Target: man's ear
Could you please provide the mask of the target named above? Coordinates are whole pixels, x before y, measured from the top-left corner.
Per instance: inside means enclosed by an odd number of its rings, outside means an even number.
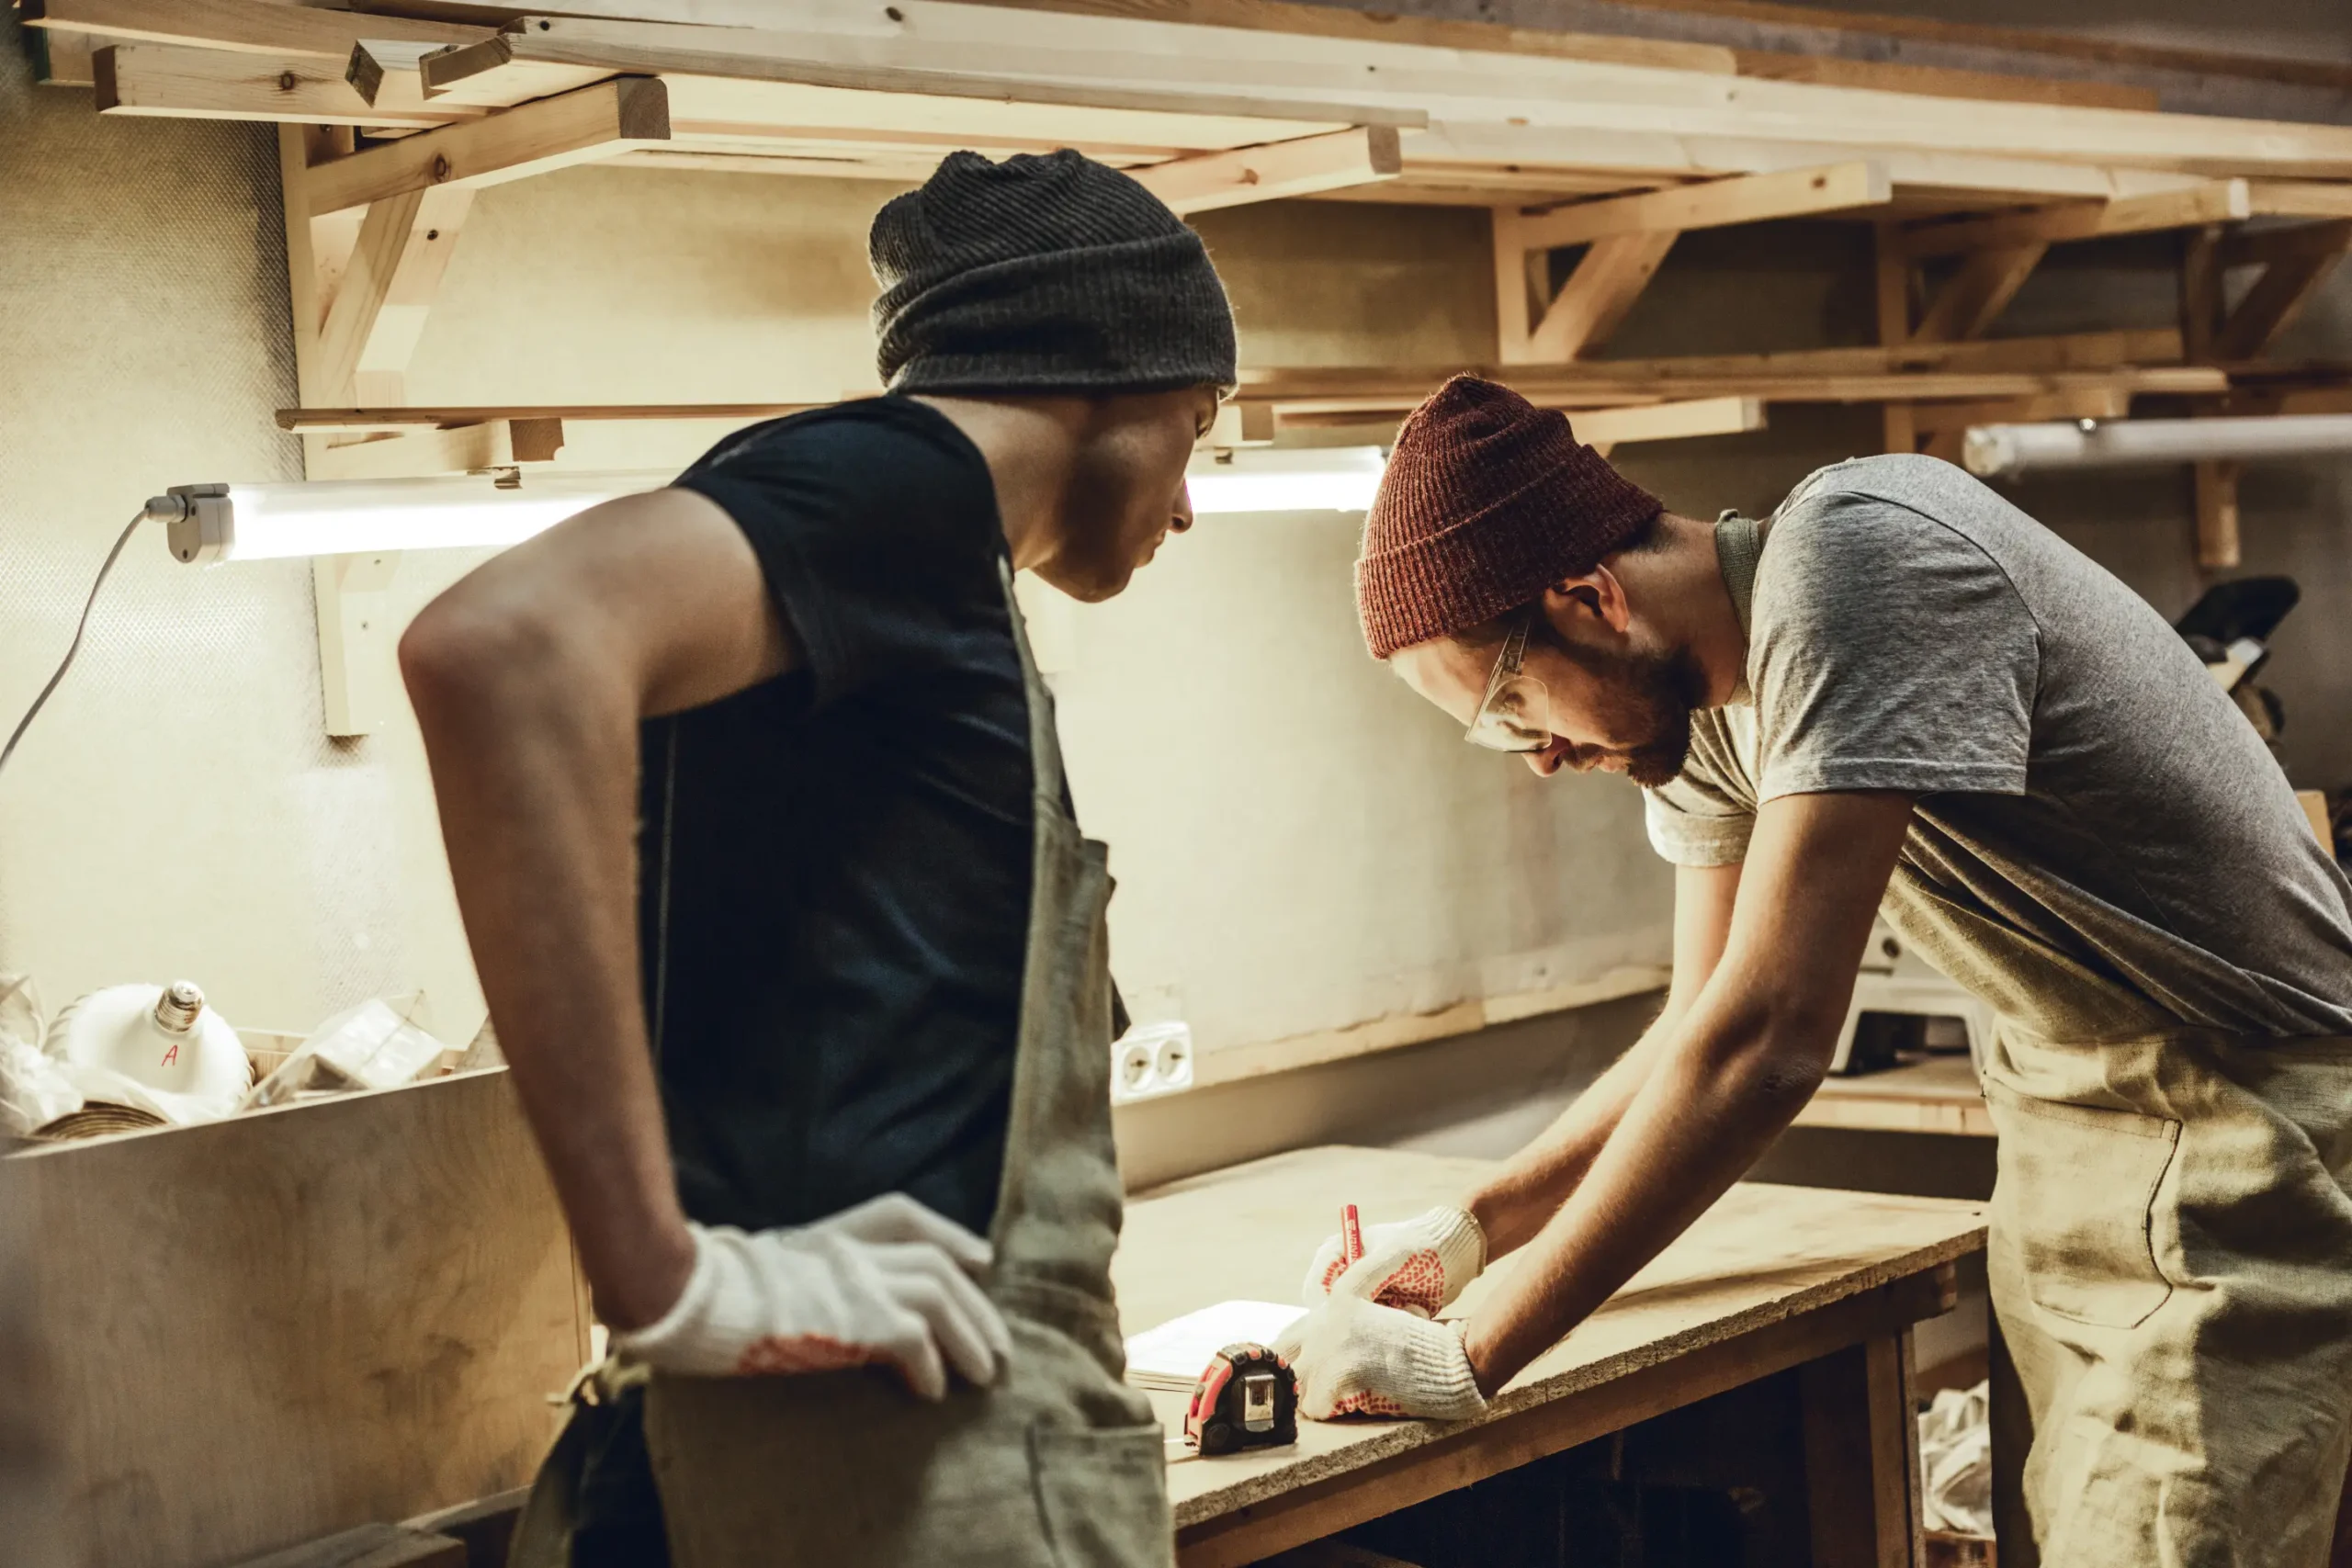
[[[1561,580],[1546,588],[1544,597],[1547,615],[1589,615],[1622,637],[1630,625],[1630,607],[1623,584],[1605,565],[1597,565],[1591,572]]]

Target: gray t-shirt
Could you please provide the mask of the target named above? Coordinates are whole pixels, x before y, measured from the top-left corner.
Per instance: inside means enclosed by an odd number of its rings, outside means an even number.
[[[1692,751],[1680,778],[1647,795],[1652,843],[1669,862],[1700,866],[1742,862],[1758,805],[1787,794],[1896,789],[1920,796],[1883,911],[1923,955],[2028,1031],[2058,1041],[2118,1040],[2191,1024],[2266,1036],[2352,1033],[2352,886],[2315,840],[2278,765],[2175,630],[2115,578],[1959,468],[1922,457],[1887,455],[1822,468],[1788,497],[1768,525],[1753,583],[1746,694],[1727,706],[1695,714]]]

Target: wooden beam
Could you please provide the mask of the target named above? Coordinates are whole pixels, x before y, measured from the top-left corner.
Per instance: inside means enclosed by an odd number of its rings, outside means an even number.
[[[1594,242],[1529,336],[1528,352],[1532,360],[1571,360],[1584,357],[1607,343],[1657,271],[1678,236],[1673,231],[1616,234]]]
[[[1496,207],[1491,211],[1492,261],[1496,296],[1497,338],[1496,359],[1502,364],[1517,363],[1532,357],[1527,343],[1545,300],[1538,280],[1532,276],[1531,261],[1548,260],[1545,253],[1530,250],[1521,237],[1524,219],[1516,207]]]
[[[2229,312],[2213,343],[2214,356],[2226,361],[2256,358],[2291,322],[2352,248],[2352,222],[2314,226],[2330,231],[2324,245],[2283,254],[2269,263],[2256,284]]]
[[[2185,228],[2243,220],[2255,212],[2250,181],[2223,178],[2177,191],[2109,200],[2071,203],[2028,211],[1911,226],[1903,235],[1904,252],[1913,258],[1978,252],[2039,243],[2047,243],[2166,229]]]
[[[309,434],[469,426],[495,421],[671,421],[729,420],[744,422],[779,417],[829,405],[810,402],[782,403],[620,405],[526,405],[345,407],[315,406],[277,410],[276,422],[280,429]]]
[[[2016,398],[1946,402],[1925,402],[1910,405],[1916,430],[1932,433],[1963,431],[1973,424],[2045,422],[2063,420],[2128,418],[2132,395],[2127,390],[2113,387],[2102,387]]]
[[[2253,212],[2258,216],[2321,218],[2352,218],[2352,183],[2254,180],[2249,183]]]
[[[313,215],[384,200],[402,192],[427,187],[476,188],[667,142],[670,133],[667,87],[660,79],[632,77],[614,80],[354,153],[312,171],[308,189]]]
[[[1713,180],[1634,195],[1581,202],[1524,219],[1521,240],[1528,248],[1554,248],[1590,243],[1608,237],[1662,231],[1675,231],[1883,206],[1892,199],[1893,189],[1883,163],[1863,160],[1824,166]]]
[[[2198,567],[2207,571],[2235,569],[2241,564],[2240,517],[2237,489],[2242,466],[2235,461],[2216,460],[2192,464],[2195,513],[2195,551]]]
[[[1134,176],[1181,215],[1251,203],[1302,196],[1393,180],[1402,169],[1397,129],[1392,126],[1372,126],[1232,151],[1194,155],[1133,170]]]
[[[2219,263],[2223,269],[2295,260],[2323,259],[2340,255],[2352,242],[2352,219],[2231,231],[2222,239]]]
[[[98,50],[93,57],[96,108],[103,114],[350,125],[429,128],[478,117],[484,111],[469,106],[414,109],[370,105],[344,77],[345,60],[140,44],[115,45]]]
[[[424,427],[323,446],[308,467],[309,477],[315,479],[379,479],[472,472],[552,460],[564,444],[560,420],[502,420],[449,428]]]
[[[1766,428],[1767,415],[1763,400],[1753,397],[1721,397],[1587,412],[1574,421],[1577,438],[1599,447],[1645,441],[1746,433]]]
[[[667,73],[886,93],[1295,121],[1305,124],[1424,126],[1426,111],[1374,97],[1360,103],[1252,96],[1215,78],[1168,87],[1072,74],[1057,79],[1046,73],[1047,60],[1023,58],[1031,73],[1019,75],[975,68],[967,62],[974,49],[962,41],[944,42],[926,51],[899,50],[922,63],[879,63],[872,38],[815,32],[788,33],[669,23],[532,17],[493,39],[425,58],[421,67],[427,92],[444,90],[518,66],[548,64],[651,74]],[[1182,53],[1148,73],[1139,62],[1135,74],[1157,83],[1183,76]],[[1008,54],[1035,57],[1034,39],[1008,37],[1000,47]]]
[[[1452,372],[1465,370],[1521,383],[1560,382],[1688,385],[1729,379],[1782,382],[1922,373],[2017,374],[2083,372],[2101,377],[2177,365],[2184,358],[2181,333],[2172,328],[2107,331],[1970,342],[1899,344],[1759,354],[1698,355],[1480,367],[1453,363],[1328,367],[1246,367],[1239,373],[1244,392],[1253,396],[1338,394],[1358,387],[1421,381],[1432,389]],[[2195,385],[2220,389],[2224,379],[2215,371]]]
[[[2214,358],[2214,341],[2223,321],[2223,230],[2218,226],[2209,226],[2188,233],[2183,243],[2178,300],[2184,356],[2193,362],[2204,363]]]
[[[2047,251],[2047,243],[2032,242],[1978,252],[1967,257],[1953,275],[1946,279],[1920,321],[1914,338],[1928,341],[1951,341],[1979,337],[2001,313]]]
[[[35,82],[42,85],[84,87],[95,85],[93,54],[96,44],[88,35],[57,28],[28,30],[25,37],[31,49]]]
[[[1906,344],[1911,339],[1918,270],[1899,246],[1899,231],[1893,221],[1882,220],[1873,226],[1873,280],[1875,327],[1881,347],[1892,349]],[[1911,454],[1917,450],[1917,433],[1910,403],[1893,400],[1881,405],[1881,449],[1887,454]]]
[[[458,186],[402,191],[368,205],[354,253],[320,330],[315,382],[324,399],[350,396],[398,400],[400,384],[472,199],[471,188]]]
[[[281,0],[18,0],[18,16],[28,27],[63,28],[116,40],[175,44],[279,57],[305,57],[343,65],[356,43],[365,39],[415,42],[442,47],[493,37],[493,28],[447,22],[288,5]]]

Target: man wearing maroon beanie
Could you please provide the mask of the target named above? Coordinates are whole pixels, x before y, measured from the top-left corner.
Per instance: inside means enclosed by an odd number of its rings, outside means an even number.
[[[2119,581],[1962,470],[1918,455],[1860,458],[1815,472],[1765,521],[1676,515],[1574,438],[1567,420],[1487,381],[1459,378],[1407,420],[1366,525],[1358,593],[1370,650],[1484,747],[1520,754],[1538,773],[1619,771],[1645,788],[1652,843],[1677,869],[1674,980],[1659,1020],[1556,1123],[1459,1206],[1368,1229],[1359,1263],[1328,1242],[1307,1274],[1308,1315],[1290,1335],[1308,1415],[1355,1411],[1464,1418],[1604,1302],[1741,1176],[1804,1105],[1826,1070],[1875,916],[2002,1015],[1982,1068],[2001,1145],[1989,1269],[2000,1334],[1994,1403],[1996,1506],[2005,1562],[2322,1562],[2352,1439],[2352,886],[2310,832],[2277,762],[2177,634]],[[1464,1323],[1434,1321],[1491,1257],[1525,1248],[1519,1266]]]

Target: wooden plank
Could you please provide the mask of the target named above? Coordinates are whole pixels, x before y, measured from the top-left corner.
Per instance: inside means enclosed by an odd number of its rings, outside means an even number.
[[[1391,11],[1362,12],[1290,0],[980,0],[1001,8],[1279,32],[1351,41],[1392,43],[1682,70],[1732,76],[1739,65],[1733,51],[1704,44],[1510,26],[1487,21],[1443,19]]]
[[[368,437],[339,444],[325,444],[311,456],[307,477],[315,479],[374,479],[462,473],[552,460],[562,445],[560,420],[496,420],[479,424],[443,429],[430,428]]]
[[[745,422],[779,417],[829,405],[810,402],[619,405],[553,405],[415,406],[281,409],[276,412],[278,428],[300,433],[321,434],[477,425],[494,421],[669,421],[727,420]]]
[[[1525,219],[1515,206],[1497,206],[1490,210],[1491,257],[1496,295],[1497,335],[1496,359],[1500,363],[1513,363],[1529,358],[1528,338],[1545,301],[1538,280],[1532,276],[1531,263],[1545,260],[1544,253],[1531,251],[1521,237]]]
[[[838,48],[828,35],[645,22],[617,22],[533,17],[500,38],[426,58],[421,68],[428,92],[448,88],[520,65],[548,64],[829,87],[858,91],[1286,120],[1340,129],[1350,125],[1422,126],[1426,113],[1391,102],[1337,103],[1286,95],[1253,96],[1216,84],[1184,88],[994,73],[959,67],[948,50],[933,50],[920,65],[876,62],[873,47]],[[1163,66],[1151,76],[1165,81],[1172,74]]]
[[[280,0],[18,0],[18,17],[28,27],[68,29],[117,40],[175,44],[272,56],[307,58],[344,66],[356,44],[366,39],[420,42],[441,46],[475,41],[493,34],[494,28],[390,15],[361,14],[284,3]]]
[[[1951,276],[1945,280],[1921,318],[1913,337],[1925,341],[1953,341],[1979,337],[2001,313],[2047,251],[2046,243],[2032,242],[1976,252],[1969,255]]]
[[[2335,183],[2254,180],[2248,182],[2253,213],[2262,216],[2321,218],[2352,218],[2352,183]]]
[[[1528,248],[1556,248],[1615,236],[1662,231],[1675,231],[1883,206],[1892,198],[1893,189],[1883,163],[1865,159],[1826,166],[1708,181],[1636,195],[1577,203],[1523,220],[1521,241]]]
[[[670,132],[668,92],[661,80],[631,77],[601,84],[360,152],[314,170],[309,183],[309,198],[314,215],[365,205],[425,186],[477,188],[668,142]]]
[[[1972,424],[2044,422],[2056,420],[2116,419],[2129,416],[2131,398],[2127,391],[2110,387],[2029,397],[1955,402],[1925,402],[1910,405],[1916,430],[1936,432],[1964,430]]]
[[[1274,1074],[1473,1033],[1489,1027],[1664,990],[1670,979],[1669,972],[1655,966],[1631,965],[1611,970],[1593,979],[1541,990],[1465,1000],[1430,1012],[1400,1014],[1257,1043],[1225,1045],[1201,1051],[1195,1060],[1195,1083],[1203,1087],[1245,1081]]]
[[[1377,1494],[1387,1484],[1382,1462],[1433,1448],[1441,1463],[1525,1462],[1492,1449],[1529,1442],[1541,1453],[1860,1340],[1948,1308],[1957,1293],[1948,1266],[1982,1247],[1982,1204],[1745,1184],[1733,1190],[1612,1299],[1498,1394],[1485,1421],[1461,1426],[1414,1421],[1305,1423],[1295,1448],[1170,1468],[1170,1489],[1182,1540],[1198,1540],[1192,1527],[1257,1513],[1330,1482]],[[1124,1325],[1130,1333],[1223,1299],[1290,1300],[1301,1269],[1342,1202],[1356,1201],[1374,1219],[1453,1201],[1493,1170],[1492,1163],[1390,1151],[1331,1148],[1294,1152],[1180,1182],[1132,1198],[1114,1271]],[[1825,1343],[1811,1327],[1767,1352],[1752,1335],[1849,1302],[1856,1315]],[[1505,1258],[1472,1285],[1454,1313],[1472,1314],[1519,1263]],[[1336,1525],[1261,1547],[1260,1555],[1329,1533]],[[1182,1411],[1182,1393],[1153,1394],[1162,1416]],[[1526,1427],[1487,1432],[1522,1414],[1535,1416]],[[1655,1370],[1657,1381],[1627,1386],[1624,1379]]]
[[[342,125],[431,127],[478,117],[483,111],[469,107],[407,109],[369,105],[343,76],[345,62],[301,56],[177,48],[154,44],[123,44],[99,49],[93,57],[96,107],[100,113],[171,118],[215,118]]]
[[[1617,378],[1637,382],[1750,378],[1770,380],[1875,376],[1905,372],[1979,373],[2094,371],[2177,365],[2184,357],[2181,333],[2175,328],[2113,331],[1954,343],[1912,343],[1756,354],[1594,360],[1566,364],[1493,367],[1434,364],[1424,367],[1363,367],[1241,369],[1241,384],[1254,393],[1312,394],[1391,381],[1423,381],[1431,388],[1453,371],[1506,374],[1516,385],[1553,378],[1578,382]]]
[[[52,1145],[9,1159],[11,1190],[40,1249],[45,1312],[76,1331],[51,1340],[57,1495],[72,1562],[142,1568],[230,1562],[376,1520],[401,1518],[525,1483],[563,1415],[551,1400],[586,1358],[589,1325],[560,1213],[504,1073],[492,1071],[85,1145]]]
[[[2241,464],[2228,460],[2213,460],[2192,464],[2196,563],[2202,571],[2237,569],[2242,559],[2238,490]]]
[[[2229,375],[2219,367],[2123,368],[2108,372],[1939,372],[1797,376],[1651,377],[1611,375],[1582,378],[1562,374],[1560,366],[1543,366],[1532,376],[1504,365],[1487,372],[1541,407],[1568,410],[1613,408],[1673,400],[1727,397],[1757,398],[1770,403],[1874,403],[1887,400],[1989,400],[2109,390],[2125,394],[2216,395],[2229,390]],[[1244,387],[1244,399],[1272,404],[1283,424],[1365,422],[1340,417],[1402,412],[1418,405],[1449,371],[1419,377],[1372,371],[1360,382],[1329,391]]]
[[[1200,154],[1135,170],[1135,177],[1181,215],[1256,202],[1298,197],[1393,179],[1402,170],[1397,130],[1394,126],[1374,126],[1221,152]]]
[[[1577,438],[1589,444],[1603,447],[1627,443],[1751,432],[1767,426],[1767,415],[1764,400],[1751,397],[1719,397],[1594,411],[1580,415],[1574,423]]]
[[[240,1568],[469,1568],[466,1544],[452,1538],[378,1522],[245,1562]]]
[[[1604,345],[1627,315],[1672,246],[1677,233],[1668,231],[1616,234],[1593,242],[1530,335],[1527,349],[1531,360],[1577,360]]]
[[[1742,49],[1735,51],[1740,75],[1946,97],[2155,111],[2161,107],[2161,96],[2154,88],[2075,77],[2043,77],[1877,60],[1864,61],[1825,55],[1792,54]]]
[[[1994,250],[2034,243],[2048,243],[2165,229],[2186,228],[2242,220],[2255,213],[2252,183],[2242,179],[2215,180],[2182,190],[2103,201],[2073,203],[2030,211],[1916,226],[1905,231],[1902,248],[1913,258]]]

